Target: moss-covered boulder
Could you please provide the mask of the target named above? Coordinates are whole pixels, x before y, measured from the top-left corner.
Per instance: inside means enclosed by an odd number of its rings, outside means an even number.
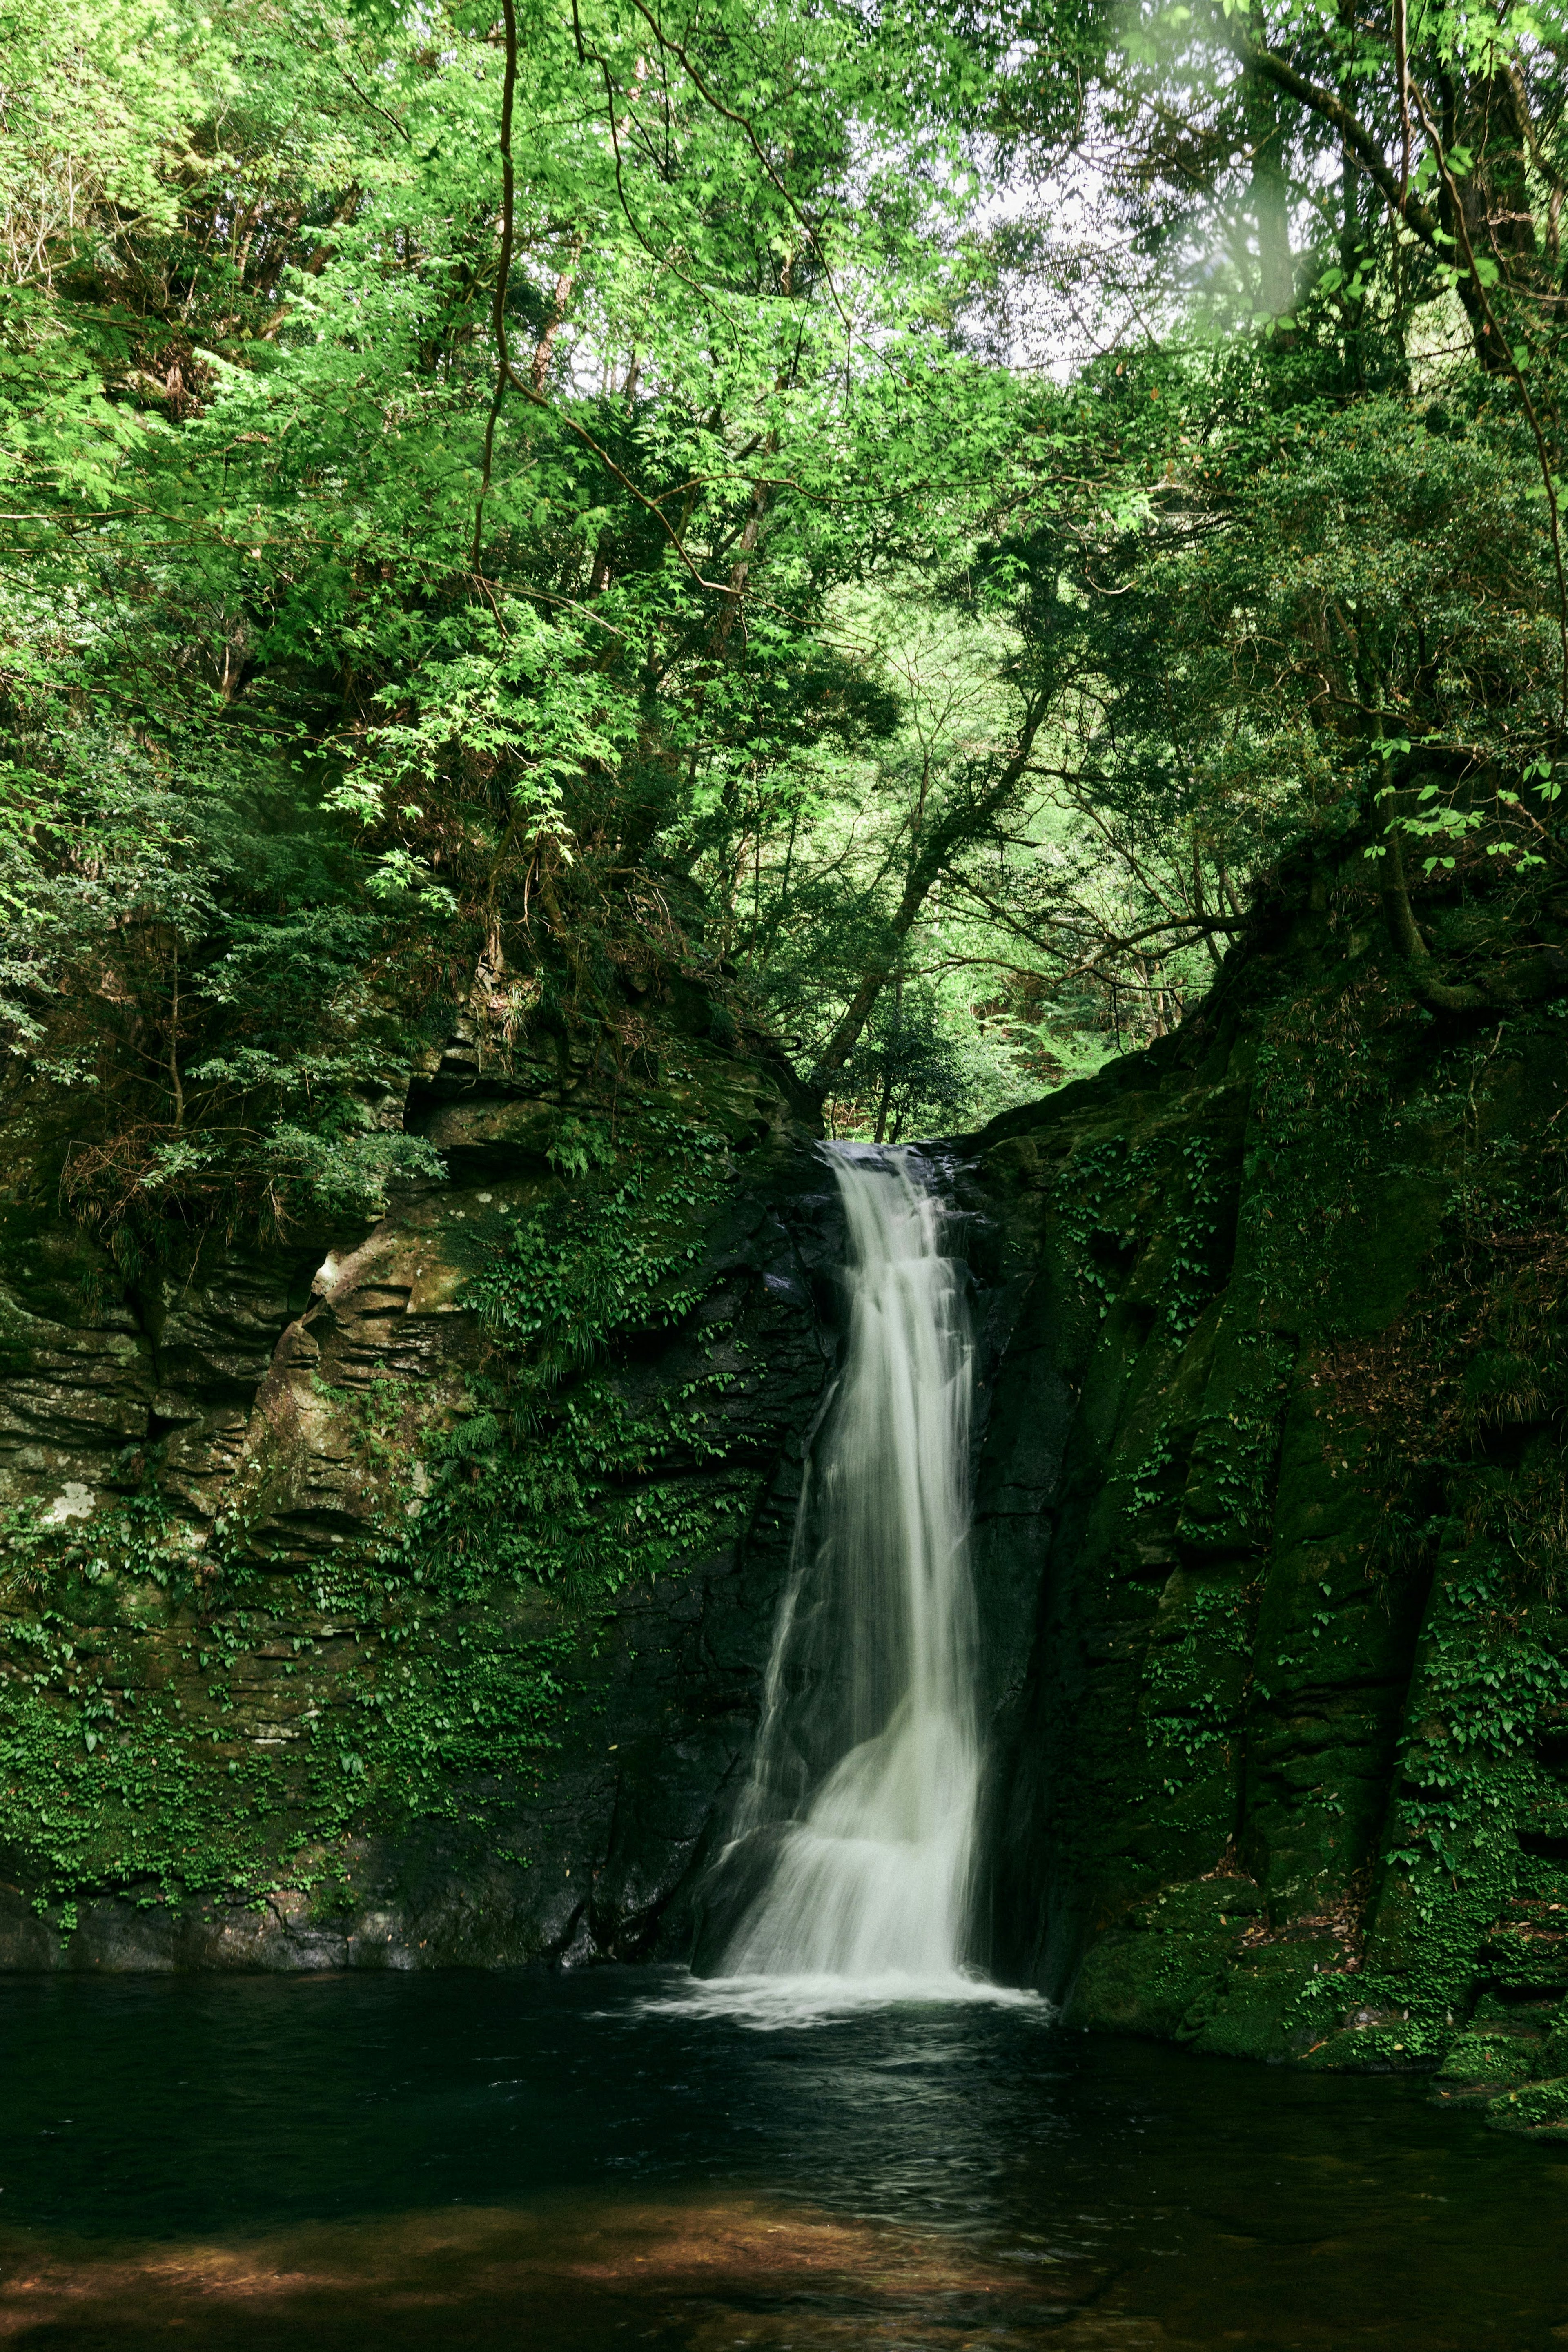
[[[1568,2077],[1560,2077],[1502,2094],[1490,2103],[1487,2120],[1495,2126],[1504,2129],[1559,2136],[1568,2133]]]

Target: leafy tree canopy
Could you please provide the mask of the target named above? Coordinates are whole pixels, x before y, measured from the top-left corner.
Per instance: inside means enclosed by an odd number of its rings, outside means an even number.
[[[408,1076],[468,1004],[503,1037],[637,1062],[648,991],[696,982],[714,1024],[771,1034],[839,1125],[893,1136],[963,1124],[1172,1024],[1206,987],[1281,857],[1324,843],[1359,845],[1421,992],[1453,1014],[1558,985],[1531,929],[1561,877],[1568,620],[1559,513],[1563,75],[1554,16],[1392,3],[1385,18],[1311,5],[1126,8],[1035,0],[988,13],[776,1],[522,0],[327,7],[310,0],[17,0],[5,10],[0,392],[3,1001],[14,1104],[72,1207],[131,1263],[191,1222],[373,1210],[390,1179],[440,1171],[397,1115]],[[1419,921],[1422,873],[1464,871],[1484,919],[1460,961],[1437,955]]]

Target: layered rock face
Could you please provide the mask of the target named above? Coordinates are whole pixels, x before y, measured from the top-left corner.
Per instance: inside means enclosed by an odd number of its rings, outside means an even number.
[[[670,1035],[660,1073],[618,1101],[576,1074],[490,1063],[465,1026],[413,1091],[404,1116],[443,1150],[450,1181],[409,1190],[371,1231],[203,1247],[139,1284],[55,1213],[17,1151],[3,1234],[0,1617],[0,1965],[28,1968],[405,1966],[635,1956],[690,1940],[682,1910],[724,1792],[747,1756],[810,1425],[831,1346],[820,1319],[836,1250],[831,1190],[787,1101],[788,1076],[758,1057]],[[536,1298],[601,1318],[602,1343],[518,1402],[509,1377],[530,1350],[475,1308],[476,1282],[490,1276],[503,1323]]]
[[[1568,1636],[1564,1461],[1568,1005],[1435,1019],[1390,948],[1360,862],[1312,876],[1261,918],[1200,1017],[1159,1047],[998,1124],[979,1139],[967,1197],[991,1228],[986,1267],[1007,1337],[979,1489],[988,1589],[1039,1587],[1033,1660],[996,1715],[983,1919],[991,1965],[1065,2001],[1068,2022],[1173,2036],[1200,2050],[1340,2065],[1445,2062],[1444,2091],[1481,2096],[1560,2070],[1548,2040],[1568,1982]],[[1486,936],[1486,908],[1433,897],[1422,916],[1450,953]]]

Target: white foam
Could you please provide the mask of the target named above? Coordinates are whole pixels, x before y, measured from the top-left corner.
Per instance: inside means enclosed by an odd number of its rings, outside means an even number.
[[[686,1978],[677,1990],[643,1998],[632,2004],[638,2014],[729,2021],[758,2030],[813,2028],[869,2011],[897,2008],[927,2010],[977,2005],[1036,2011],[1044,2021],[1055,2014],[1051,2005],[1037,1992],[996,1985],[977,1972],[955,1970],[928,1977],[891,1970],[857,1977],[824,1973]]]

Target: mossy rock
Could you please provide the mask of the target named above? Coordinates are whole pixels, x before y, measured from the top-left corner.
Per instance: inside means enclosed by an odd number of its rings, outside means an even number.
[[[1506,2088],[1529,2082],[1539,2071],[1543,2061],[1543,2044],[1534,2037],[1505,2032],[1461,2032],[1451,2045],[1439,2070],[1439,2081],[1445,2084]]]
[[[1486,2117],[1492,2126],[1509,2130],[1568,2132],[1568,2076],[1541,2082],[1500,2095],[1490,2103]]]
[[[1251,1882],[1239,1877],[1203,1878],[1168,1885],[1141,1906],[1134,1916],[1138,1926],[1167,1935],[1210,1934],[1258,1916],[1264,1908],[1263,1892]]]
[[[1337,1965],[1340,1955],[1331,1940],[1270,1945],[1252,1951],[1230,1968],[1219,1994],[1201,1996],[1178,2027],[1177,2039],[1204,2053],[1277,2062],[1301,2055],[1317,2036],[1315,2025],[1302,2004],[1325,1970]]]
[[[1062,2013],[1064,2025],[1167,2038],[1176,2034],[1184,2018],[1197,2001],[1219,1994],[1234,1939],[1227,1936],[1171,1935],[1120,1930],[1103,1936],[1087,1954]]]
[[[1568,2033],[1544,2043],[1568,1981],[1568,1618],[1523,1554],[1556,1519],[1562,1490],[1556,1273],[1538,1239],[1558,1228],[1568,1022],[1511,1013],[1485,1036],[1429,1019],[1348,866],[1270,937],[1270,963],[1233,957],[1201,1020],[1155,1051],[1007,1118],[979,1141],[973,1204],[998,1221],[997,1265],[1033,1285],[997,1392],[1069,1391],[1077,1401],[1048,1481],[1012,1478],[1005,1508],[1047,1561],[1038,1654],[1009,1732],[987,1888],[998,1972],[1071,1994],[1071,2017],[1223,2052],[1371,2072],[1448,2066],[1443,2096],[1481,2100],[1568,2073]],[[1243,1940],[1258,1895],[1204,1875],[1237,1857],[1263,1897],[1270,1936]],[[1458,2024],[1487,1990],[1507,1995],[1509,2041]],[[1482,1450],[1464,1434],[1478,1422],[1507,1440]]]

